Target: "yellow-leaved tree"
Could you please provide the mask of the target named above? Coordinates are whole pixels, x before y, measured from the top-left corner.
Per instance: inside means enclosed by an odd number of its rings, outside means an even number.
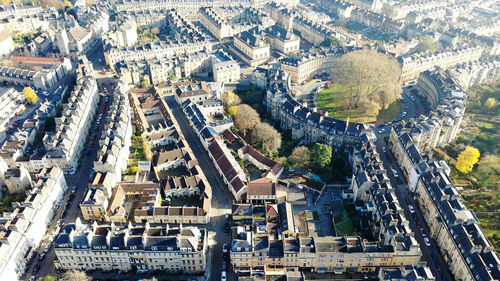
[[[461,152],[459,156],[458,157],[456,167],[460,172],[464,173],[468,173],[472,171],[474,165],[478,162],[480,155],[480,151],[476,148],[472,146],[467,146],[465,150]]]
[[[29,102],[32,104],[36,104],[38,101],[38,97],[34,90],[30,87],[26,87],[23,89],[23,93],[28,102]]]

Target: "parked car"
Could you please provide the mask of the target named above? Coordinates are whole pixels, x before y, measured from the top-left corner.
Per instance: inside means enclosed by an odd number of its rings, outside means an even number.
[[[226,271],[227,269],[227,265],[226,261],[223,261],[222,264],[222,271]]]
[[[228,233],[230,230],[229,223],[226,222],[224,226],[224,229],[223,229],[225,233]]]
[[[221,279],[222,281],[226,281],[227,279],[226,280],[227,276],[225,271],[223,271],[221,275]]]
[[[414,209],[413,205],[409,204],[408,207],[411,214],[414,214],[415,213],[415,209]]]
[[[33,272],[35,274],[37,274],[39,272],[40,268],[40,264],[37,264],[34,269]]]
[[[431,245],[430,239],[428,237],[424,237],[424,241],[426,246],[430,247]]]
[[[88,157],[91,153],[91,151],[89,148],[86,152],[86,154]]]

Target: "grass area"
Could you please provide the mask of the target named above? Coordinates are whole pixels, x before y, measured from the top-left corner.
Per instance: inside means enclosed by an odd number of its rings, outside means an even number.
[[[401,112],[401,104],[399,100],[396,100],[388,106],[388,108],[380,110],[377,117],[376,123],[383,123],[391,121],[397,119],[399,115]]]
[[[338,236],[348,235],[352,235],[354,227],[353,228],[353,223],[349,217],[347,212],[348,211],[344,210],[341,218],[335,218],[335,228]]]
[[[352,98],[342,85],[338,84],[334,84],[329,87],[320,91],[316,96],[316,103],[319,109],[328,113],[329,116],[337,119],[346,120],[349,116],[349,120],[353,122],[367,123],[374,122],[380,123],[389,121],[395,119],[399,115],[401,108],[398,100],[394,102],[385,110],[379,111],[377,105],[369,103],[364,106],[353,107],[349,106],[349,102]]]
[[[474,211],[479,220],[483,231],[497,251],[500,249],[500,135],[498,116],[500,116],[500,84],[475,87],[469,90],[469,99],[464,120],[460,134],[454,142],[449,144],[443,149],[436,149],[435,157],[446,160],[451,169],[450,177],[455,185],[463,187],[461,194],[467,207]],[[472,171],[466,174],[460,172],[455,168],[457,156],[469,145],[478,148],[481,154],[479,161],[474,167]]]

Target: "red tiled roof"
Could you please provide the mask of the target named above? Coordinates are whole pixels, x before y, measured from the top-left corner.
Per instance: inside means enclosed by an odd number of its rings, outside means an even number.
[[[51,64],[55,65],[62,64],[62,61],[57,58],[45,57],[34,57],[16,56],[12,56],[11,58],[11,62],[15,64]]]
[[[218,161],[217,160],[217,164],[221,170],[224,175],[225,175],[233,168],[230,162],[225,155]]]
[[[247,192],[248,196],[263,195],[276,195],[275,184],[265,178],[261,178],[265,180],[258,179],[260,180],[258,180],[249,182],[247,188]]]
[[[259,162],[269,167],[270,168],[274,167],[275,163],[276,164],[278,163],[268,158],[263,155],[257,150],[251,146],[249,145],[244,146],[246,147],[241,148],[243,153],[249,154],[251,156]]]
[[[223,133],[223,134],[231,143],[235,141],[236,141],[236,136],[228,129],[226,129]]]
[[[224,153],[222,149],[218,143],[219,142],[212,142],[208,147],[208,149],[213,158],[217,161],[218,161],[221,156],[223,156]]]
[[[238,192],[243,188],[245,184],[244,183],[239,177],[236,177],[231,183],[232,186],[235,191]]]

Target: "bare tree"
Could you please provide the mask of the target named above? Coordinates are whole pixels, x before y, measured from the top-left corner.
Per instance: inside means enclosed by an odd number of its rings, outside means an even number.
[[[400,67],[396,60],[388,56],[378,52],[369,50],[360,50],[351,52],[341,57],[332,71],[331,75],[334,82],[343,85],[352,98],[348,102],[348,108],[363,106],[373,104],[380,107],[376,109],[385,108],[399,97],[401,92],[400,79]]]
[[[311,153],[307,146],[306,148],[306,146],[295,147],[291,154],[288,158],[288,162],[294,167],[295,167],[299,169],[306,169],[310,166],[311,162]]]
[[[245,104],[238,105],[238,107],[237,112],[234,118],[234,123],[238,130],[244,133],[242,135],[246,135],[247,131],[250,130],[254,129],[256,125],[260,123],[260,119],[259,115],[256,110],[251,107],[250,106]]]
[[[92,279],[92,278],[88,276],[85,272],[76,270],[71,270],[64,273],[61,279],[63,281],[91,281]]]
[[[274,127],[267,123],[258,123],[252,131],[251,134],[251,140],[253,144],[259,144],[265,152],[271,154],[277,151],[281,146],[281,135]]]

